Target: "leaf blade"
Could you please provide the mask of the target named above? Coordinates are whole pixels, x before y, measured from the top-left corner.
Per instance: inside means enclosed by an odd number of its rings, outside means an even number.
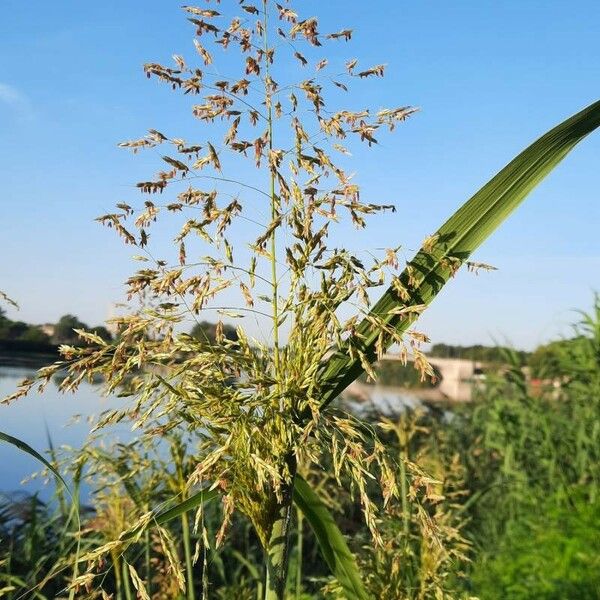
[[[195,508],[212,500],[220,494],[218,490],[203,489],[187,498],[187,499],[168,509],[155,515],[144,525],[136,527],[125,534],[122,539],[127,540],[131,539],[143,532],[144,530],[153,526],[165,524],[187,512]]]
[[[400,276],[400,281],[410,296],[404,302],[393,287],[389,288],[372,308],[370,315],[382,319],[399,332],[405,331],[417,319],[415,315],[403,318],[392,311],[400,306],[429,305],[456,270],[448,265],[449,259],[456,259],[453,266],[462,265],[479,245],[516,209],[534,187],[552,171],[577,144],[600,125],[600,101],[597,101],[552,129],[537,140],[515,158],[475,194],[445,222],[435,235],[436,240],[433,249],[422,248]],[[356,356],[352,358],[347,346],[338,349],[324,367],[321,377],[323,388],[322,405],[326,406],[363,372],[361,361]],[[358,326],[353,342],[371,363],[376,359],[376,342],[380,329],[367,319],[363,319]]]
[[[44,465],[45,467],[49,469],[65,488],[70,497],[71,495],[70,490],[65,480],[54,466],[45,458],[27,443],[6,433],[0,431],[0,441],[3,441],[11,445],[28,454]]]
[[[153,519],[153,523],[160,525],[164,524],[193,509],[212,500],[220,494],[217,490],[201,490],[175,506],[159,514]]]
[[[305,480],[297,474],[294,483],[293,499],[313,529],[323,556],[333,574],[343,588],[347,600],[371,600],[361,581],[360,574],[354,558],[347,545],[343,535],[337,526],[330,512]]]

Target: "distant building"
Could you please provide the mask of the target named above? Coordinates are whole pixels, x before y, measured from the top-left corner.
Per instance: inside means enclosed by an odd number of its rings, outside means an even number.
[[[50,338],[54,336],[56,329],[56,324],[47,323],[46,324],[38,325],[37,327],[45,334]]]

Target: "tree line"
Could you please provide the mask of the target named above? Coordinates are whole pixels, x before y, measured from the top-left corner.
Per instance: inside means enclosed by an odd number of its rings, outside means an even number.
[[[75,329],[81,329],[92,332],[108,342],[114,338],[109,330],[103,325],[90,327],[76,316],[69,314],[63,315],[55,324],[39,325],[31,324],[20,320],[15,321],[8,318],[4,309],[0,308],[0,342],[25,342],[41,346],[43,345],[76,344],[80,341]]]
[[[553,377],[560,377],[562,372],[558,365],[564,365],[564,355],[581,342],[580,336],[569,339],[555,341],[539,346],[532,352],[500,346],[487,346],[479,344],[467,346],[440,343],[432,345],[427,355],[432,358],[453,358],[477,361],[485,363],[490,367],[505,365],[507,353],[517,358],[522,366],[529,368],[531,377],[542,379]],[[92,332],[106,341],[113,341],[114,336],[104,324],[91,327],[72,314],[64,314],[55,324],[39,325],[32,324],[19,320],[15,321],[8,318],[4,309],[0,307],[0,343],[16,344],[23,349],[35,351],[47,347],[64,344],[77,345],[82,343],[75,330],[83,330]],[[380,383],[387,385],[401,385],[407,387],[429,387],[430,383],[422,381],[418,374],[410,365],[405,367],[398,363],[391,364],[383,362],[376,365]],[[199,321],[192,326],[189,333],[194,339],[214,342],[217,336],[217,324],[207,321]],[[238,336],[235,327],[229,324],[223,324],[223,336],[230,341],[238,341]]]

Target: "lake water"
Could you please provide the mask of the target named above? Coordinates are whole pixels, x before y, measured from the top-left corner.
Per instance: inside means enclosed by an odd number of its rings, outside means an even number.
[[[119,399],[102,397],[100,387],[84,383],[76,394],[61,394],[54,383],[50,383],[43,394],[33,393],[8,405],[0,405],[0,431],[22,440],[47,458],[46,450],[49,446],[48,435],[57,450],[62,446],[80,447],[86,439],[91,427],[86,418],[118,405]],[[0,492],[21,491],[34,492],[39,490],[43,497],[49,497],[52,493],[52,482],[46,486],[39,478],[24,483],[20,483],[33,473],[43,469],[42,465],[29,455],[6,443],[0,441]],[[21,380],[34,374],[36,370],[29,367],[0,365],[0,399],[14,391]],[[128,435],[127,427],[111,430],[111,439],[126,439]],[[76,414],[81,416],[74,421]]]
[[[48,458],[46,451],[49,447],[48,435],[57,449],[63,446],[79,447],[85,442],[91,426],[87,419],[105,410],[117,407],[128,400],[102,397],[101,387],[83,383],[76,394],[61,394],[53,382],[47,386],[43,394],[33,393],[8,405],[0,405],[0,431],[22,440]],[[42,497],[48,498],[52,493],[53,482],[45,486],[40,477],[21,483],[43,467],[34,458],[6,443],[0,441],[0,492],[20,491],[39,492]],[[384,414],[397,413],[407,408],[414,408],[422,403],[413,395],[400,389],[370,386],[362,388],[360,403],[348,401],[348,406],[359,414],[366,409],[376,409]],[[13,392],[24,378],[32,376],[35,372],[34,367],[14,366],[4,366],[0,365],[0,399]],[[126,440],[132,436],[126,424],[112,429],[106,436],[106,441]]]

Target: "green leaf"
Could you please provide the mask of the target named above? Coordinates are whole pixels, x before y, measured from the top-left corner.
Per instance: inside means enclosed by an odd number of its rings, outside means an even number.
[[[157,515],[152,521],[156,524],[161,525],[170,521],[180,516],[184,513],[196,508],[202,504],[208,502],[218,496],[219,492],[216,490],[201,490],[175,506]]]
[[[71,499],[71,510],[64,524],[65,532],[73,514],[77,521],[78,534],[81,532],[79,509],[78,492],[75,500],[66,482],[59,472],[50,462],[34,449],[25,442],[8,434],[0,431],[0,440],[11,445],[28,454],[45,466],[52,472],[59,483],[63,485],[67,493]],[[80,536],[76,535],[76,546],[72,581],[77,580],[80,546]],[[69,600],[74,599],[75,588],[73,587],[69,593]],[[52,572],[46,575],[44,582],[48,581],[52,575]],[[55,455],[51,443],[51,453]],[[78,491],[78,485],[76,479],[76,488]],[[37,591],[33,593],[38,597]],[[38,587],[43,587],[44,583]]]
[[[477,247],[514,211],[529,193],[579,142],[600,125],[600,100],[563,122],[538,139],[505,167],[457,211],[436,233],[428,246],[422,248],[399,277],[399,282],[406,290],[405,298],[401,298],[396,288],[391,286],[373,307],[370,314],[400,332],[406,331],[419,315],[407,313],[403,315],[393,313],[397,308],[430,304],[459,266],[463,264]],[[327,405],[364,371],[357,354],[349,352],[349,343],[363,354],[368,362],[376,361],[376,343],[382,328],[366,317],[360,323],[355,334],[347,344],[336,351],[324,366],[321,378],[323,386],[323,406]],[[384,345],[389,348],[392,340],[384,340]]]
[[[239,562],[248,570],[252,578],[257,582],[261,582],[262,578],[257,567],[249,560],[245,557],[237,550],[233,549],[231,552],[232,556]]]
[[[3,432],[0,432],[0,441],[3,441],[16,447],[20,450],[28,454],[44,465],[45,467],[49,469],[65,488],[67,492],[71,495],[68,485],[61,475],[51,463],[39,453],[25,442],[12,436]]]
[[[171,508],[157,514],[149,521],[148,526],[157,525],[162,525],[203,504],[213,499],[219,495],[218,490],[210,490],[204,489],[194,494],[185,500],[179,503]],[[141,526],[127,533],[123,538],[125,540],[131,539],[143,531],[145,527]]]
[[[350,551],[342,534],[328,509],[309,485],[302,477],[296,475],[293,496],[294,501],[306,518],[315,534],[323,556],[331,571],[342,587],[347,600],[369,600],[369,596],[364,587],[354,557]]]

